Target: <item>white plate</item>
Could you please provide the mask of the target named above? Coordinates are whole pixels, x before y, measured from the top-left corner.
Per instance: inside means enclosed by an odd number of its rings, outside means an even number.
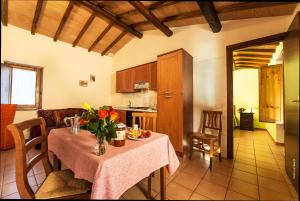
[[[147,139],[151,137],[151,136],[147,138],[136,138],[130,137],[128,134],[127,137],[129,139],[138,141]]]

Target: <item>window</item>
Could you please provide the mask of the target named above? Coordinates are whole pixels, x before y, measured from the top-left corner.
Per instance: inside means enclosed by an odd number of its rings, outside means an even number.
[[[1,64],[1,104],[17,104],[17,110],[35,110],[41,108],[42,99],[42,80],[43,68],[9,62],[4,62],[4,64]]]

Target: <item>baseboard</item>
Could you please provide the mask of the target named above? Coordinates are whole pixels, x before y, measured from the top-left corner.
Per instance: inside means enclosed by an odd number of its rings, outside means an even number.
[[[267,129],[265,129],[266,131],[269,135],[269,136],[275,144],[281,146],[285,146],[285,143],[276,142],[272,136]]]

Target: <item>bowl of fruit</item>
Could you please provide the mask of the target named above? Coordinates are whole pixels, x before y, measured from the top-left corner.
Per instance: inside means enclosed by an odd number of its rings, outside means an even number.
[[[151,131],[147,130],[129,130],[127,137],[132,140],[143,140],[148,138],[151,137]]]

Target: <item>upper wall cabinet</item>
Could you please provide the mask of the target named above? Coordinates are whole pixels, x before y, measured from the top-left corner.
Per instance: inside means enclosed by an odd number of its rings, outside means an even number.
[[[148,82],[150,85],[150,89],[152,90],[156,90],[157,83],[157,62],[152,62],[145,64],[141,65],[116,72],[116,92],[119,93],[128,93],[137,92],[134,88],[134,84],[139,83]]]
[[[124,70],[116,72],[116,92],[119,93],[127,93],[134,92],[134,74],[132,70],[128,69],[129,70]]]

